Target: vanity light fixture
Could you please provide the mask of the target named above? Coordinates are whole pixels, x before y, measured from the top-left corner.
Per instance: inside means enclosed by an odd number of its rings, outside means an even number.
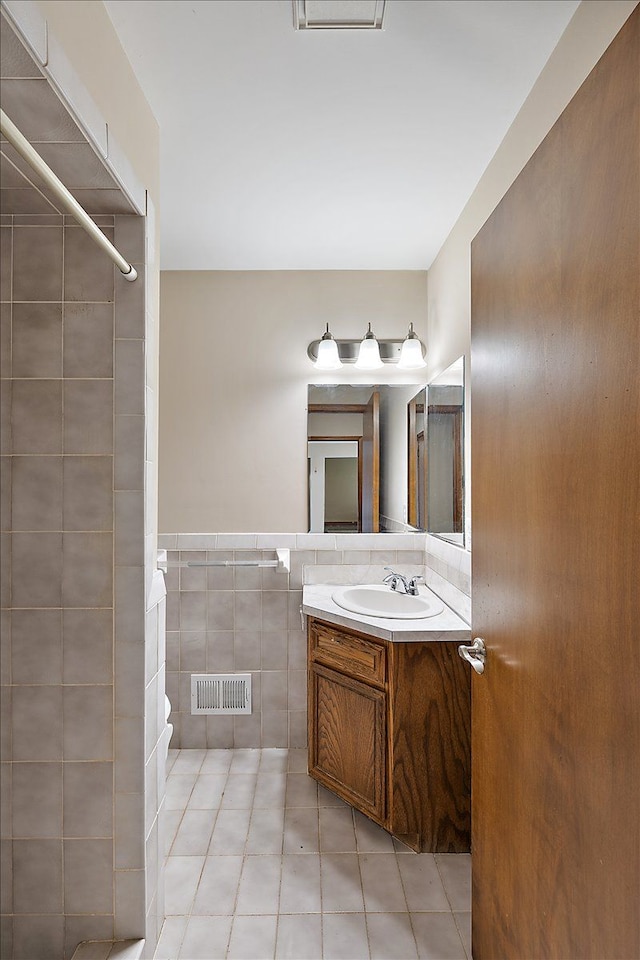
[[[367,332],[361,342],[357,359],[355,364],[356,368],[364,370],[373,370],[381,368],[383,365],[380,355],[379,345],[377,340],[371,329],[371,323],[369,323]]]
[[[372,370],[379,369],[388,364],[395,364],[399,369],[406,370],[418,369],[425,366],[424,356],[425,350],[424,345],[416,335],[410,323],[408,336],[404,340],[396,339],[377,339],[373,332],[369,323],[367,332],[362,340],[354,339],[334,339],[327,323],[325,332],[321,339],[312,341],[307,347],[307,354],[317,370],[327,371],[340,369],[342,365],[353,364],[360,370]]]
[[[315,368],[319,370],[334,370],[340,368],[342,364],[339,354],[337,344],[329,330],[329,325],[327,321],[326,330],[317,346],[317,357],[314,362]]]
[[[409,332],[402,345],[400,356],[398,363],[398,368],[407,370],[412,369],[417,369],[426,366],[426,362],[423,353],[423,346],[413,329],[412,321],[409,326]]]

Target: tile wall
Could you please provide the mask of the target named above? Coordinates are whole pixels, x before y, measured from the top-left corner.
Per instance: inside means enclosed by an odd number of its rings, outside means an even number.
[[[133,639],[130,616],[114,604],[114,571],[140,561],[134,544],[137,525],[142,543],[142,513],[131,514],[131,498],[142,497],[142,448],[136,436],[143,421],[143,394],[133,384],[143,378],[142,355],[132,337],[137,320],[131,302],[139,295],[115,278],[113,265],[85,236],[84,231],[61,216],[14,215],[2,218],[3,450],[3,676],[3,777],[4,800],[2,909],[5,940],[13,940],[9,956],[29,958],[69,956],[81,938],[114,936],[117,900],[142,876],[144,849],[136,861],[116,825],[126,804],[129,836],[137,788],[142,836],[142,789],[124,775],[128,762],[118,757],[117,731],[129,711],[125,701],[115,696],[120,647],[119,622],[126,625],[128,639]],[[102,229],[133,256],[135,248],[144,251],[144,219],[118,216],[100,218]],[[142,746],[142,719],[125,749],[129,759],[137,737]]]
[[[132,851],[139,851],[142,836],[144,840],[144,859],[140,856],[137,862],[143,862],[145,871],[144,930],[144,958],[153,958],[165,915],[164,882],[164,810],[168,737],[165,714],[165,654],[166,590],[162,573],[156,570],[147,604],[144,633],[144,699],[132,690],[130,700],[144,710],[144,829],[142,835],[138,792],[115,798],[122,803],[122,815],[116,825],[123,858],[120,865],[125,866]],[[116,904],[116,937],[133,939],[140,936],[142,882],[136,884],[130,902],[126,898],[130,892],[124,887],[124,899]],[[127,730],[134,718],[130,717],[121,725],[123,758],[139,763],[140,754],[132,756],[128,748]]]
[[[350,566],[382,568],[386,564],[421,572],[425,563],[425,535],[404,535],[230,535],[160,535],[159,545],[168,549],[168,563],[180,561],[274,559],[276,546],[287,546],[291,551],[291,573],[280,573],[270,568],[245,567],[167,568],[167,692],[172,704],[173,746],[197,748],[234,747],[305,747],[307,731],[306,702],[306,638],[299,612],[305,568],[324,564],[329,582],[339,582],[341,567]],[[190,675],[199,672],[252,672],[253,714],[244,716],[190,716]],[[434,571],[427,571],[427,579],[450,590],[449,603],[463,612],[469,600],[462,591],[469,579],[458,569],[465,552],[455,548],[451,557],[436,544],[435,550],[448,555],[438,558],[441,571],[458,581],[456,585]]]

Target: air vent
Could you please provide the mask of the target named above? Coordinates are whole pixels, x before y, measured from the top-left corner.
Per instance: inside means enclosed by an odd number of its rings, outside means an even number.
[[[251,674],[192,674],[191,679],[191,714],[248,714],[252,713],[251,696]]]
[[[385,0],[293,0],[295,30],[318,29],[382,29],[385,7]]]

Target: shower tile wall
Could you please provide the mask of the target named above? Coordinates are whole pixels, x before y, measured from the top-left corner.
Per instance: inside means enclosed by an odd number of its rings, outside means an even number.
[[[136,295],[80,229],[61,216],[2,216],[2,437],[3,537],[2,630],[3,786],[2,867],[3,956],[21,958],[69,957],[79,941],[129,934],[127,918],[144,909],[144,787],[141,768],[131,761],[144,750],[142,682],[137,696],[130,682],[144,662],[144,621],[143,544],[144,420],[143,328],[134,322],[131,301]],[[107,236],[126,235],[137,249],[136,260],[144,261],[144,220],[138,217],[98,217]],[[124,582],[126,595],[114,602],[114,591]]]
[[[167,576],[167,692],[172,704],[173,747],[209,748],[224,747],[305,747],[307,735],[306,693],[306,639],[299,612],[302,599],[303,567],[308,564],[347,565],[411,564],[423,569],[424,551],[392,549],[291,549],[291,574],[276,572],[273,568],[235,567],[185,568],[169,566]],[[237,716],[190,716],[190,677],[192,672],[251,672],[252,678],[253,714]],[[168,550],[168,561],[273,559],[275,550]],[[177,541],[173,535],[159,537],[160,545],[170,546]]]

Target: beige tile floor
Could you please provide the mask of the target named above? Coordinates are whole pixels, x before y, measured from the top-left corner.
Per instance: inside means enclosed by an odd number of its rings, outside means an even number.
[[[155,960],[274,960],[416,960],[467,960],[470,956],[470,856],[415,854],[307,776],[305,750],[189,750],[170,751],[167,786],[167,819],[166,917]]]

